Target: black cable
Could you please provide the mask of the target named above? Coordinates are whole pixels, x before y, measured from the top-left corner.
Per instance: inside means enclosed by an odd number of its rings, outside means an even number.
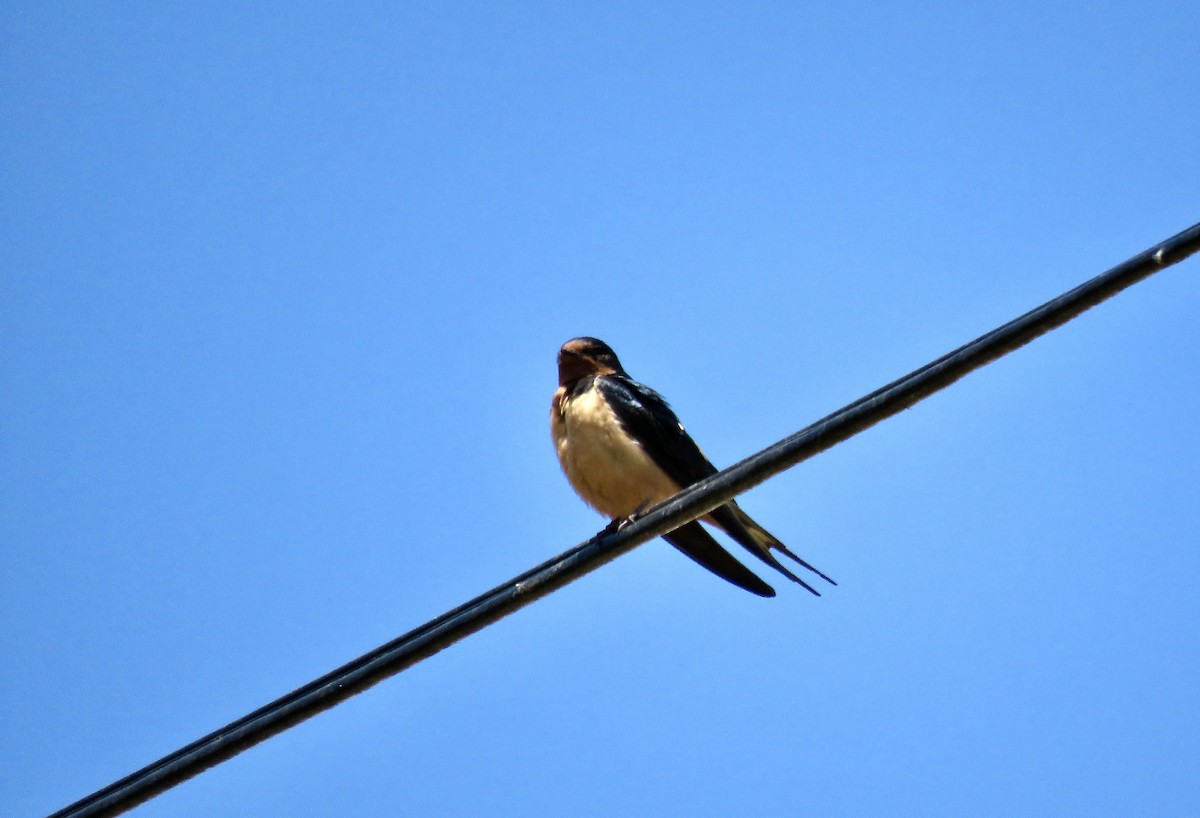
[[[674,496],[618,532],[599,535],[181,749],[53,814],[51,818],[118,815],[260,742],[355,695],[625,553],[636,546],[703,515],[750,488],[897,413],[973,371],[1057,327],[1127,287],[1200,250],[1199,223],[1039,307],[837,411],[785,439]]]

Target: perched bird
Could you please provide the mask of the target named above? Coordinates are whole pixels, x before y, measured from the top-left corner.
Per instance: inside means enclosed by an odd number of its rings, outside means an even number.
[[[616,523],[666,499],[690,485],[717,472],[660,395],[629,377],[610,346],[590,336],[569,340],[558,352],[559,385],[551,405],[551,433],[560,464],[573,489],[590,505]],[[707,569],[737,586],[763,597],[775,596],[775,590],[726,551],[696,520],[663,536],[669,543]],[[819,593],[777,560],[771,549],[777,550],[832,584],[836,582],[793,553],[731,501],[701,519],[720,529],[760,559],[815,594]]]

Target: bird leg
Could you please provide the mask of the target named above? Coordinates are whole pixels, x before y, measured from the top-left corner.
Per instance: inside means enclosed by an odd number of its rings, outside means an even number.
[[[615,533],[623,529],[635,521],[638,517],[642,515],[651,504],[650,500],[646,499],[634,509],[632,513],[625,517],[614,518],[600,533],[605,535]]]

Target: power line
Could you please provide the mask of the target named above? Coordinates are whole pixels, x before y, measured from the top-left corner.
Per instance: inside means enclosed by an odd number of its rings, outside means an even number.
[[[703,515],[750,488],[897,413],[981,367],[1066,322],[1126,288],[1200,250],[1199,223],[1031,311],[833,413],[756,454],[684,490],[619,531],[599,535],[161,759],[53,814],[50,818],[117,815],[376,684],[650,540]]]

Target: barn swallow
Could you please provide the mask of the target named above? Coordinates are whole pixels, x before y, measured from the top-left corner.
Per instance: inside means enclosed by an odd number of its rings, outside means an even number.
[[[566,342],[558,353],[559,386],[552,400],[551,432],[559,462],[570,484],[583,500],[617,524],[678,493],[682,489],[718,472],[686,431],[661,395],[629,377],[610,346],[595,338],[579,337]],[[775,590],[726,551],[696,520],[664,535],[664,539],[693,560],[724,579],[758,596],[773,597]],[[833,585],[837,583],[792,552],[739,508],[732,500],[701,519],[723,531],[766,563],[818,596],[818,591],[779,562],[771,550],[777,550]]]

